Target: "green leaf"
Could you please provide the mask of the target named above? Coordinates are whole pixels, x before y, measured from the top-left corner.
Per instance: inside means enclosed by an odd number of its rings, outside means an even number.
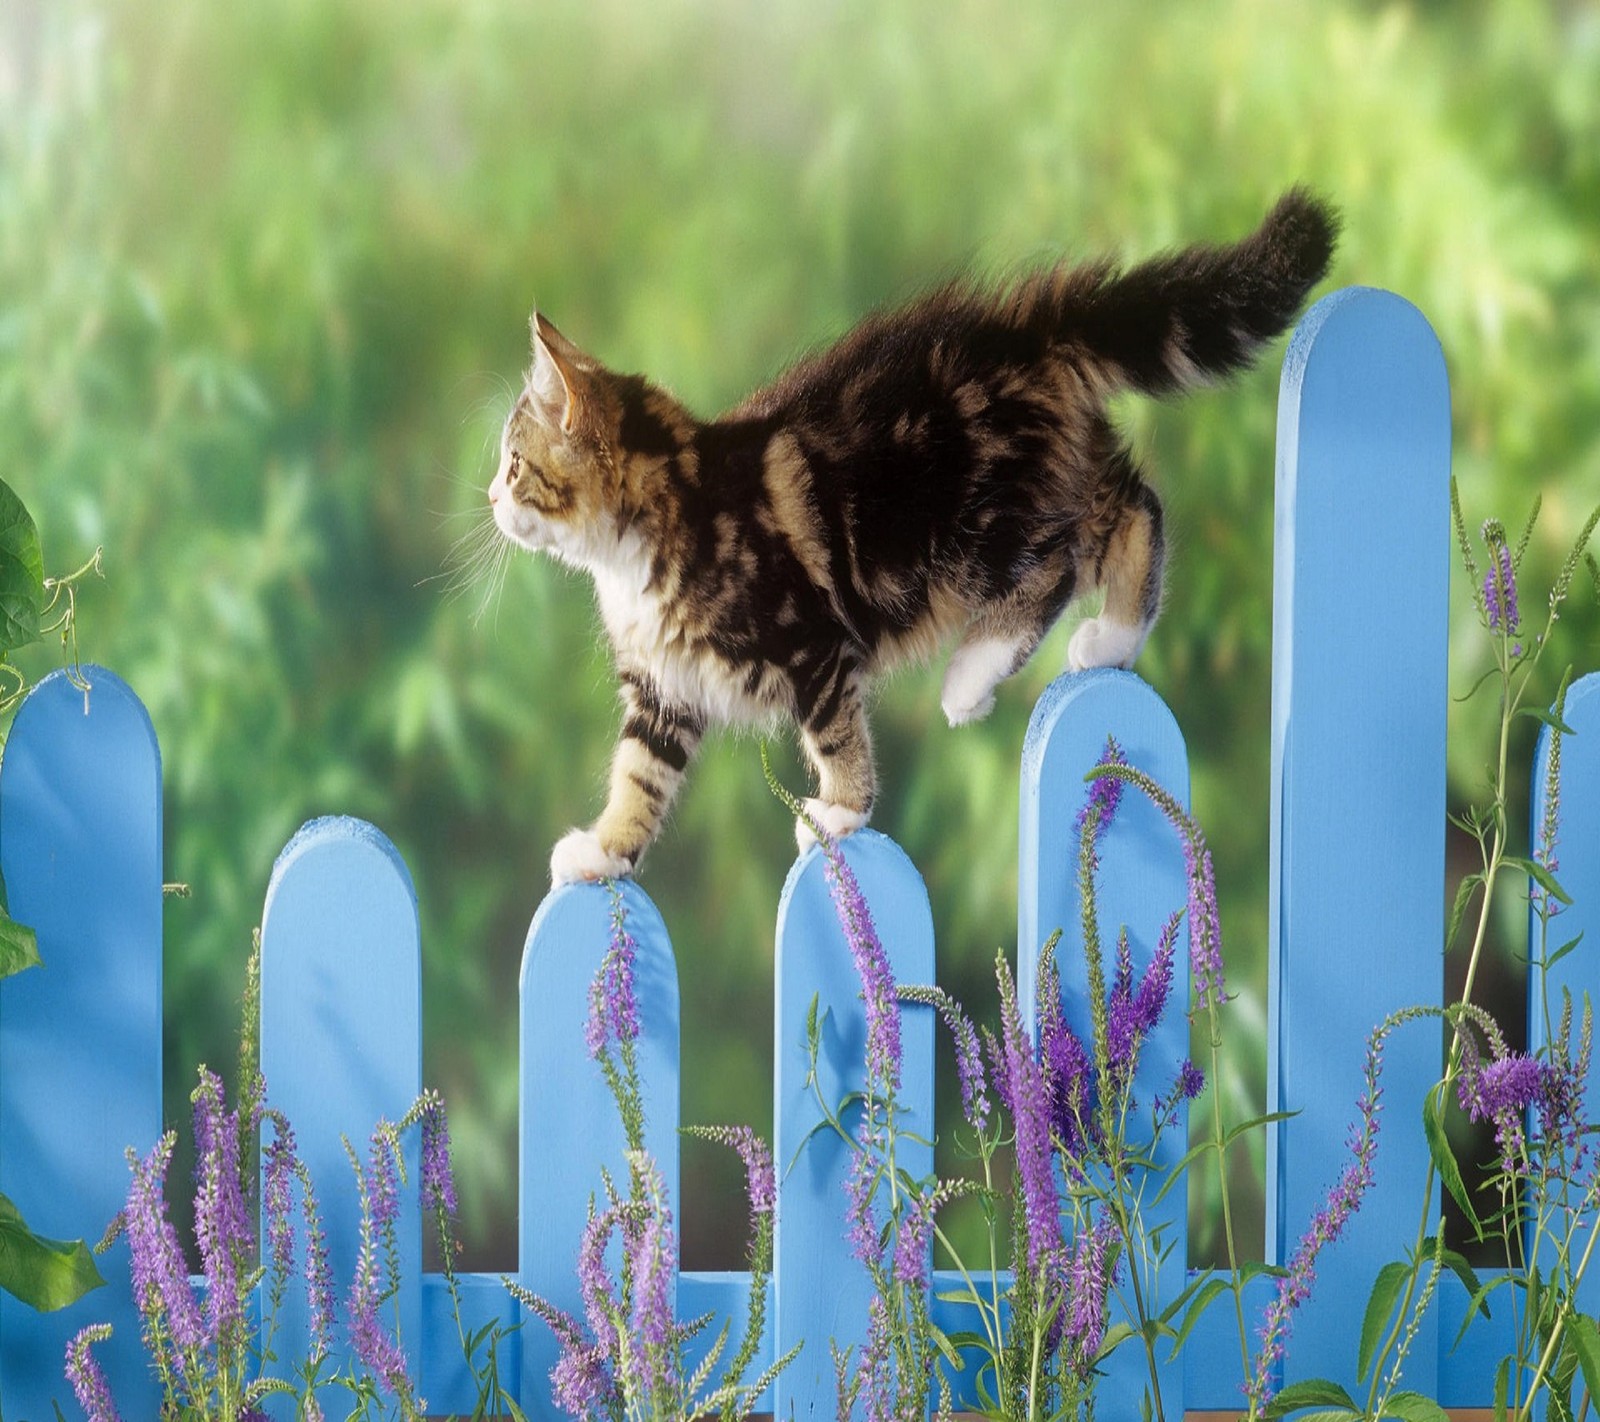
[[[1403,1391],[1391,1396],[1382,1415],[1398,1418],[1403,1422],[1448,1422],[1448,1415],[1438,1402],[1420,1393],[1409,1391]]]
[[[1350,1396],[1342,1386],[1330,1379],[1308,1379],[1290,1384],[1277,1393],[1264,1414],[1270,1418],[1278,1418],[1307,1407],[1335,1408],[1353,1413],[1359,1410]]]
[[[1174,1359],[1190,1333],[1215,1298],[1229,1287],[1228,1280],[1221,1277],[1214,1277],[1201,1288],[1186,1312],[1182,1322],[1174,1335],[1173,1354]]]
[[[1575,1313],[1569,1316],[1568,1324],[1569,1336],[1584,1378],[1584,1384],[1592,1404],[1600,1403],[1600,1332],[1594,1319],[1587,1315]]]
[[[30,967],[39,966],[41,962],[34,930],[13,920],[4,910],[0,908],[0,980]]]
[[[89,1291],[105,1283],[86,1244],[81,1240],[66,1242],[38,1236],[24,1222],[19,1211],[9,1198],[0,1194],[0,1286],[26,1304],[44,1313],[71,1305]]]
[[[1543,890],[1564,906],[1570,906],[1573,901],[1548,869],[1534,860],[1515,856],[1505,856],[1502,862],[1504,866],[1522,871],[1535,880]]]
[[[1423,1113],[1425,1134],[1432,1158],[1444,1184],[1471,1224],[1478,1239],[1483,1239],[1483,1230],[1452,1152],[1445,1131],[1438,1095],[1431,1091],[1425,1099]]]
[[[1464,877],[1458,888],[1449,918],[1445,941],[1446,952],[1453,946],[1475,889],[1482,884],[1484,875],[1480,872]]]
[[[1546,708],[1530,705],[1519,708],[1515,714],[1537,720],[1563,735],[1576,735],[1575,731],[1554,712]]]
[[[1569,954],[1577,948],[1582,941],[1584,935],[1580,932],[1576,937],[1564,943],[1550,953],[1545,960],[1544,967],[1546,971],[1553,967]]]
[[[44,602],[44,580],[42,554],[35,524],[23,503],[5,482],[0,479],[0,657],[38,640],[40,617]]]
[[[1130,1339],[1138,1336],[1135,1329],[1125,1321],[1114,1325],[1106,1331],[1093,1361],[1097,1364],[1106,1358],[1120,1345]]]
[[[1508,1355],[1503,1357],[1496,1372],[1493,1408],[1494,1422],[1506,1422],[1509,1385],[1509,1373],[1511,1357]]]
[[[1358,1379],[1364,1380],[1367,1376],[1378,1343],[1393,1313],[1411,1271],[1406,1264],[1396,1261],[1384,1265],[1378,1274],[1366,1306],[1358,1344]]]

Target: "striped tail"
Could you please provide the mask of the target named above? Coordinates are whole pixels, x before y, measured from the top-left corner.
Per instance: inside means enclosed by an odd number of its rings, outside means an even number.
[[[1056,272],[1032,293],[1043,308],[1036,315],[1053,321],[1056,341],[1078,347],[1089,360],[1100,363],[1111,383],[1159,396],[1228,375],[1250,364],[1265,344],[1290,326],[1309,291],[1327,271],[1337,239],[1339,220],[1332,208],[1299,186],[1283,195],[1254,234],[1228,246],[1197,245],[1154,258],[1122,272],[1106,264]]]

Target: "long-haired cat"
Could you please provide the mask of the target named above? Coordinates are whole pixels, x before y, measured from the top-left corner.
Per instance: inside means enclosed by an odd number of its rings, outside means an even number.
[[[1255,233],[1231,246],[1193,246],[1120,272],[1112,263],[1048,267],[995,290],[958,280],[861,324],[719,418],[704,421],[644,377],[611,373],[535,314],[527,385],[507,419],[489,499],[503,535],[589,572],[614,651],[624,710],[605,808],[592,828],[573,830],[556,844],[550,867],[556,883],[630,874],[653,839],[708,726],[793,718],[818,785],[807,811],[834,836],[865,825],[877,790],[865,707],[867,679],[881,668],[959,639],[945,671],[941,706],[952,726],[980,718],[1074,597],[1102,588],[1104,610],[1075,630],[1067,654],[1072,668],[1132,664],[1159,610],[1164,545],[1160,502],[1104,412],[1106,397],[1123,387],[1160,396],[1240,369],[1289,324],[1330,261],[1338,222],[1328,206],[1299,188],[1282,197]]]

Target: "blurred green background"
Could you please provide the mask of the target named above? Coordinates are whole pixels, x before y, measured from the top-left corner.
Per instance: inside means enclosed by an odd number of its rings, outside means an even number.
[[[1243,234],[1285,185],[1308,180],[1344,209],[1346,230],[1332,282],[1388,286],[1418,303],[1440,333],[1452,368],[1458,470],[1470,516],[1519,523],[1536,488],[1546,503],[1532,558],[1545,577],[1600,488],[1600,14],[1591,3],[1390,4],[1167,0],[1134,4],[622,0],[279,0],[269,5],[11,0],[0,10],[0,470],[37,514],[52,572],[106,549],[107,582],[85,591],[83,654],[119,669],[148,703],[166,754],[167,876],[194,888],[167,910],[168,1115],[182,1120],[197,1061],[230,1063],[244,962],[275,852],[304,819],[336,811],[373,819],[411,864],[423,912],[427,1078],[447,1095],[462,1178],[469,1267],[507,1267],[514,1257],[515,984],[521,943],[558,833],[596,813],[617,713],[586,584],[519,555],[498,591],[482,580],[449,597],[450,546],[481,521],[499,425],[524,365],[532,303],[613,367],[646,372],[711,413],[869,310],[952,270],[1107,251],[1131,257],[1186,240]],[[1263,1074],[1274,354],[1246,379],[1167,407],[1129,400],[1122,412],[1167,498],[1174,548],[1167,611],[1139,667],[1177,712],[1195,759],[1193,799],[1215,845],[1239,1029],[1224,1087],[1235,1111],[1254,1110]],[[770,1122],[772,921],[793,841],[748,740],[712,740],[642,878],[672,925],[684,989],[685,1120]],[[886,685],[875,713],[886,793],[877,820],[924,869],[941,932],[943,981],[990,1018],[992,952],[1015,938],[1016,768],[1030,705],[1064,660],[1063,626],[981,726],[950,732],[938,712],[937,666]],[[734,1263],[738,1165],[690,1141],[682,1215],[689,1266]],[[1453,793],[1482,787],[1488,703],[1454,708]],[[1595,665],[1600,622],[1581,588],[1556,655]],[[1458,580],[1457,692],[1483,663]]]

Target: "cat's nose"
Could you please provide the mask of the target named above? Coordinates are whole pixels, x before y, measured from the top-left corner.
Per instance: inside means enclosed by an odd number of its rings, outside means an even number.
[[[501,483],[498,478],[491,483],[488,489],[488,499],[491,505],[496,504],[502,491]]]

